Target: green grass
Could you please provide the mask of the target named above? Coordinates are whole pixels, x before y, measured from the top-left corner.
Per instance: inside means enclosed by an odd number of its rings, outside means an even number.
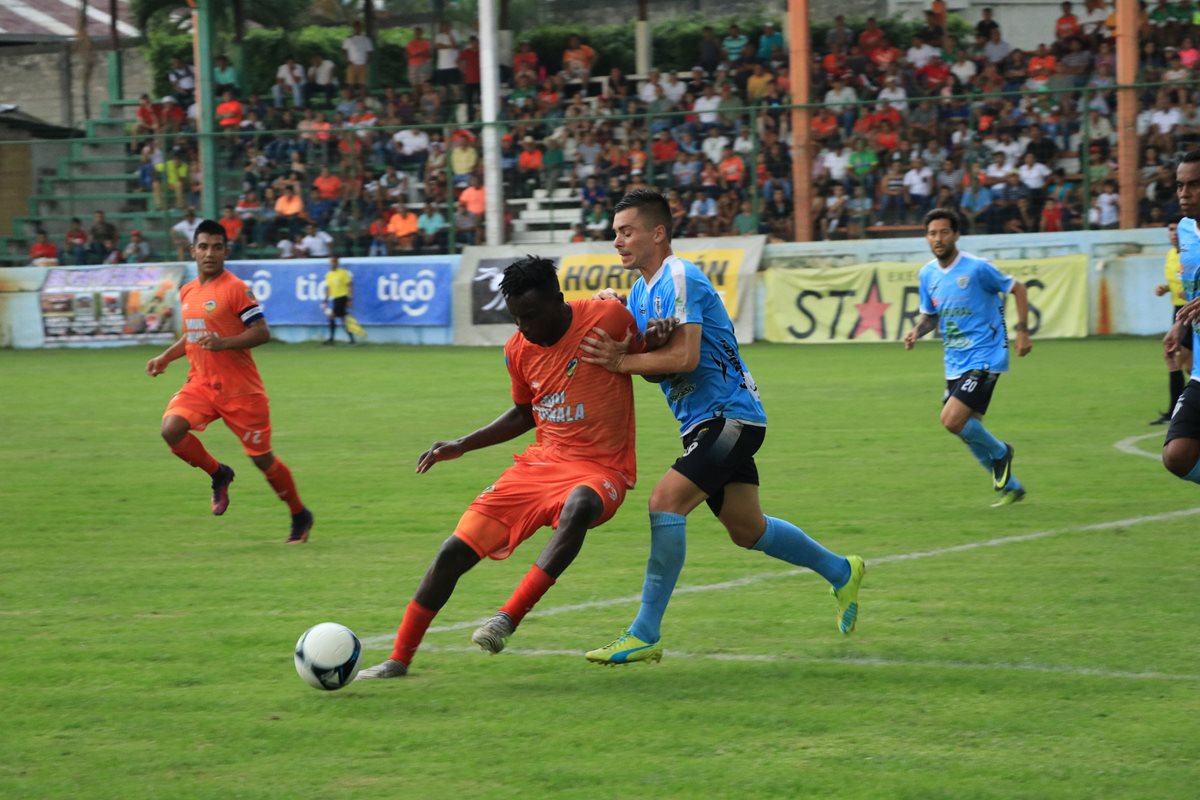
[[[835,632],[833,603],[819,578],[732,545],[706,512],[693,514],[681,590],[754,576],[737,588],[677,593],[666,618],[664,662],[610,670],[586,664],[580,654],[613,638],[635,613],[648,540],[644,509],[651,486],[679,450],[673,423],[655,386],[637,386],[641,482],[612,522],[591,534],[581,556],[497,658],[468,649],[470,630],[503,602],[547,539],[542,532],[506,562],[485,563],[463,579],[405,679],[316,693],[295,676],[290,651],[301,631],[320,620],[342,621],[369,641],[366,663],[377,663],[425,566],[472,497],[510,462],[511,446],[500,446],[414,475],[415,456],[433,440],[468,432],[507,407],[507,383],[498,349],[267,346],[256,355],[272,396],[276,453],[289,463],[317,522],[309,545],[285,548],[286,512],[219,422],[201,438],[238,471],[230,512],[218,520],[208,513],[207,479],[171,456],[156,432],[163,407],[182,379],[181,363],[154,381],[141,371],[152,350],[0,352],[0,520],[0,796],[107,798],[487,797],[1172,798],[1196,796],[1200,716],[1197,513],[1085,531],[1088,525],[1200,509],[1200,493],[1154,462],[1113,449],[1119,439],[1160,430],[1145,425],[1165,405],[1165,378],[1153,339],[1042,342],[999,383],[988,426],[1017,447],[1015,470],[1031,491],[1025,504],[993,510],[990,478],[936,422],[942,386],[938,346],[747,347],[772,423],[759,461],[766,511],[792,520],[837,551],[863,553],[869,565],[857,633],[845,639]],[[950,552],[952,546],[1052,530],[1053,536]]]

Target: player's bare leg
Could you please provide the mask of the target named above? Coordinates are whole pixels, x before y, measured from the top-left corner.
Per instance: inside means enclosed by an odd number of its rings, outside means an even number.
[[[587,531],[604,511],[603,501],[591,487],[579,486],[572,490],[560,513],[558,526],[536,561],[507,602],[499,611],[472,634],[471,641],[485,651],[495,654],[503,651],[506,642],[526,615],[556,581],[581,551]]]
[[[183,416],[169,415],[162,419],[161,436],[176,456],[192,466],[202,469],[211,476],[211,510],[214,515],[220,516],[227,510],[229,502],[228,488],[234,478],[234,471],[226,465],[220,463],[208,453],[199,439],[190,433],[190,423]]]
[[[301,544],[307,541],[314,522],[314,517],[311,511],[305,507],[298,494],[291,471],[285,463],[275,457],[271,451],[267,453],[250,457],[256,466],[261,470],[278,497],[287,504],[292,517],[289,536],[285,542],[289,544]]]
[[[428,568],[407,608],[396,637],[391,657],[379,664],[359,672],[356,680],[402,677],[407,674],[408,667],[430,623],[451,596],[459,579],[482,559],[472,548],[456,536],[451,535],[444,543]]]

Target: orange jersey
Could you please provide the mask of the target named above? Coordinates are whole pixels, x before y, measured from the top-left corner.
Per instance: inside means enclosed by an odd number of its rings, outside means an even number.
[[[181,289],[180,296],[183,325],[186,339],[186,354],[190,364],[187,382],[211,387],[227,397],[266,392],[249,349],[210,351],[201,348],[196,342],[207,333],[227,338],[243,332],[249,324],[263,317],[262,310],[248,287],[235,275],[227,271],[204,285],[197,279],[190,281]]]
[[[631,352],[641,352],[645,347],[632,316],[622,304],[613,301],[579,300],[570,302],[573,316],[569,329],[558,342],[547,348],[530,343],[518,331],[505,345],[505,355],[512,382],[512,398],[516,405],[533,405],[537,440],[515,459],[519,462],[533,463],[586,461],[621,473],[631,489],[636,481],[635,428],[631,378],[583,361],[580,344],[596,325],[618,341],[633,333]]]

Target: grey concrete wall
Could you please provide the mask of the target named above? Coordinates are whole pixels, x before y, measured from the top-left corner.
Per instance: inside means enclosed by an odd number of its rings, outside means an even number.
[[[40,45],[0,50],[0,102],[16,104],[22,111],[54,124],[64,126],[81,125],[84,119],[85,95],[89,98],[91,117],[100,117],[101,102],[108,99],[107,51],[95,49],[95,65],[89,80],[84,80],[84,58],[69,45]],[[123,51],[125,97],[135,97],[151,88],[152,78],[150,67],[136,48]]]

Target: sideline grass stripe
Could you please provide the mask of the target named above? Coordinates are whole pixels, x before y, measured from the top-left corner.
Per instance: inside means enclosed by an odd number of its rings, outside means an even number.
[[[1200,514],[1200,507],[1065,528],[1060,528],[977,541],[940,548],[868,558],[867,563],[872,567],[881,564],[909,561],[1044,539],[1072,533],[1085,533],[1173,520]],[[705,592],[719,591],[781,578],[815,574],[806,569],[791,569],[784,571],[753,575],[716,583],[681,587],[676,589],[673,596]],[[540,618],[581,611],[640,602],[640,594],[547,608],[530,612],[525,619]],[[478,627],[491,616],[473,620],[430,627],[428,633],[452,632]],[[365,637],[362,641],[367,648],[387,647],[394,641],[394,634]]]

